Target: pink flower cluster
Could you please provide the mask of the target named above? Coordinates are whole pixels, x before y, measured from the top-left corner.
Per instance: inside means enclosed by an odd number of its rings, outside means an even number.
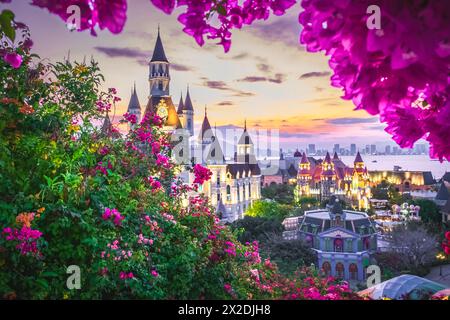
[[[445,239],[443,243],[442,242],[442,247],[444,251],[445,254],[449,256],[450,254],[450,231],[447,231],[445,234]]]
[[[113,169],[112,164],[108,161],[106,168],[103,164],[103,162],[99,162],[96,167],[96,171],[98,171],[102,173],[103,175],[107,176],[108,174],[108,170],[112,170]]]
[[[52,13],[57,15],[65,22],[74,14],[68,9],[70,5],[76,5],[80,8],[81,18],[79,29],[76,31],[91,30],[91,35],[96,35],[96,27],[100,28],[100,30],[108,29],[112,33],[116,34],[122,31],[126,21],[127,1],[123,0],[67,0],[63,1],[57,0],[32,0],[32,5],[47,9]]]
[[[163,212],[161,215],[162,215],[162,216],[165,220],[174,224],[176,224],[176,220],[175,220],[173,215]]]
[[[132,124],[136,124],[137,122],[137,116],[135,114],[131,114],[127,112],[123,115],[124,119]]]
[[[102,215],[102,219],[105,220],[110,220],[111,218],[113,219],[113,223],[117,226],[121,226],[122,222],[125,218],[126,217],[122,216],[120,212],[116,209],[105,208],[104,212]]]
[[[152,192],[156,192],[161,190],[162,188],[162,187],[161,183],[157,179],[152,177],[148,177],[147,179],[147,183],[149,184],[152,189]]]
[[[131,272],[127,272],[121,271],[119,275],[119,277],[121,280],[132,279],[134,278],[134,274]]]
[[[156,159],[156,164],[157,166],[161,166],[167,169],[169,169],[171,168],[171,164],[168,157],[166,155],[162,154],[157,154]]]
[[[171,14],[176,7],[182,6],[186,6],[186,11],[177,18],[184,26],[183,31],[194,38],[201,47],[204,43],[204,37],[220,40],[218,44],[223,46],[225,53],[229,51],[231,44],[231,30],[235,28],[240,29],[244,24],[249,25],[258,20],[268,20],[271,11],[276,15],[282,15],[291,7],[295,4],[296,0],[246,0],[242,1],[234,0],[221,1],[215,0],[204,0],[200,1],[196,0],[172,0],[168,1],[164,0],[151,0],[152,3],[166,13]],[[215,11],[218,14],[217,19],[209,19]]]
[[[37,244],[37,240],[42,236],[42,232],[38,230],[31,229],[30,227],[24,226],[19,230],[8,227],[3,230],[3,234],[6,234],[6,241],[18,241],[16,247],[22,255],[26,255],[29,253],[35,254],[39,254],[39,252]]]
[[[257,241],[255,241],[250,244],[251,243],[247,243],[245,244],[250,247],[249,248],[244,254],[244,257],[248,259],[250,263],[259,263],[261,262],[261,258],[259,254],[259,245]]]
[[[195,176],[194,183],[202,185],[201,184],[211,179],[212,173],[209,169],[204,167],[199,164],[197,164],[193,167],[193,171]]]
[[[365,23],[370,15],[365,12],[374,1],[366,0],[349,0],[345,1],[323,0],[305,0],[301,2],[305,10],[298,16],[303,28],[301,40],[311,52],[323,51],[330,56],[329,64],[334,72],[331,81],[332,85],[344,89],[344,99],[353,101],[357,109],[363,109],[372,115],[380,114],[380,121],[387,123],[386,130],[401,147],[411,147],[418,139],[423,138],[430,142],[432,157],[450,160],[450,85],[448,74],[448,67],[450,63],[448,4],[443,1],[402,1],[381,0],[376,3],[381,9],[381,29],[369,29]]]
[[[140,244],[153,245],[154,242],[153,239],[146,238],[143,234],[139,234],[137,243]]]
[[[150,216],[146,215],[144,218],[145,222],[145,225],[149,227],[150,229],[150,231],[154,231],[158,232],[161,231],[161,230],[157,222],[157,221],[152,220]]]
[[[101,113],[105,113],[110,112],[112,106],[110,105],[112,104],[102,101],[96,101],[97,111]]]
[[[226,241],[225,243],[226,247],[225,246],[224,252],[231,256],[235,257],[236,255],[236,247],[234,243],[230,241]]]

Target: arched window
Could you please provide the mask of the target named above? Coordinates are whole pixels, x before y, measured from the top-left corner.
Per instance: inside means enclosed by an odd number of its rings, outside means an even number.
[[[229,185],[227,185],[226,189],[227,197],[227,201],[231,201],[231,186]]]
[[[163,90],[163,82],[161,81],[160,80],[158,84],[159,90]]]
[[[337,252],[342,252],[343,250],[343,240],[340,238],[336,238],[334,241],[334,251]]]
[[[351,263],[353,264],[350,264],[349,268],[350,278],[352,280],[357,280],[358,274],[358,268],[356,264],[355,263]]]
[[[344,266],[341,262],[337,263],[335,268],[336,274],[336,278],[342,279],[344,276]]]
[[[217,201],[219,204],[220,200],[220,191],[218,191],[217,196]]]
[[[244,182],[243,187],[243,199],[245,202],[246,196],[246,187]]]
[[[252,197],[251,188],[251,181],[248,186],[249,199],[250,198]]]
[[[331,266],[329,262],[324,262],[322,265],[322,270],[325,276],[330,276],[331,272]]]
[[[220,176],[218,172],[217,177],[217,187],[220,187],[220,181],[221,183],[220,179]]]
[[[240,188],[238,183],[237,188],[237,201],[240,202]]]

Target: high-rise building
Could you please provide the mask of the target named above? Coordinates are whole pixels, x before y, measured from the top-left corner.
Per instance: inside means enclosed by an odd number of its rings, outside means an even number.
[[[340,145],[338,144],[334,144],[333,153],[338,153],[339,155],[340,151]]]
[[[370,153],[373,155],[375,155],[377,151],[376,149],[376,145],[374,144],[373,143],[370,147]]]
[[[353,157],[356,153],[356,144],[351,144],[350,147],[350,153]]]
[[[309,144],[308,147],[308,153],[311,154],[311,155],[316,154],[316,145],[314,144]]]
[[[386,155],[390,155],[391,153],[391,146],[389,145],[388,144],[385,148],[385,153]]]

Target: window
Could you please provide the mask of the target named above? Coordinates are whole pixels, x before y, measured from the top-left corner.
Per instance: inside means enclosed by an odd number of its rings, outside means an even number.
[[[322,265],[322,270],[325,276],[329,276],[331,272],[331,266],[329,262],[324,262]]]
[[[217,196],[217,201],[219,204],[220,200],[220,191],[218,191]]]
[[[162,92],[163,88],[163,82],[161,81],[160,80],[158,84],[159,90],[161,90]]]
[[[248,188],[249,198],[253,197],[252,196],[251,189],[251,183],[249,183]]]
[[[220,176],[218,172],[217,175],[217,187],[220,187]]]
[[[238,184],[237,187],[237,201],[240,202],[240,189]]]
[[[344,276],[344,266],[341,262],[337,263],[335,268],[336,274],[336,278],[342,279]]]
[[[350,264],[349,268],[350,278],[352,280],[357,280],[358,274],[358,268],[356,264],[355,263],[351,263],[353,264]]]
[[[336,238],[334,241],[334,251],[337,252],[342,252],[343,250],[343,240],[339,238]]]
[[[227,201],[231,201],[231,189],[230,185],[227,185],[226,189],[227,197]]]

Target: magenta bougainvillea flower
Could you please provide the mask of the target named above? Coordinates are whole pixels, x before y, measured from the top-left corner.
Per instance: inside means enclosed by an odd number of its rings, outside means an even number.
[[[127,8],[127,0],[66,0],[62,1],[58,0],[33,0],[32,4],[39,7],[48,9],[52,13],[57,15],[66,22],[73,23],[73,21],[67,21],[73,16],[74,12],[68,9],[71,5],[75,5],[79,7],[81,16],[80,25],[75,27],[80,31],[89,29],[93,35],[97,35],[95,29],[98,26],[102,30],[106,29],[115,34],[120,33],[123,29],[127,18],[126,14]]]
[[[200,185],[209,180],[211,179],[212,173],[208,168],[204,167],[199,164],[196,164],[193,168],[193,172],[195,176],[194,184],[195,183],[200,184]]]
[[[379,114],[382,122],[387,124],[386,130],[401,147],[411,147],[418,139],[423,138],[429,141],[431,146],[431,155],[436,158],[450,160],[450,88],[448,74],[448,67],[450,63],[450,24],[446,16],[449,5],[441,1],[377,1],[377,5],[381,8],[381,29],[369,29],[365,23],[369,16],[366,11],[373,1],[349,0],[345,1],[317,0],[305,0],[301,3],[305,10],[299,15],[299,21],[303,26],[301,41],[312,52],[323,51],[330,56],[330,66],[333,70],[332,85],[344,89],[344,99],[352,100],[357,109],[363,109],[373,115]]]
[[[8,53],[4,55],[4,59],[12,68],[17,69],[22,65],[23,60],[22,56],[16,53]]]

